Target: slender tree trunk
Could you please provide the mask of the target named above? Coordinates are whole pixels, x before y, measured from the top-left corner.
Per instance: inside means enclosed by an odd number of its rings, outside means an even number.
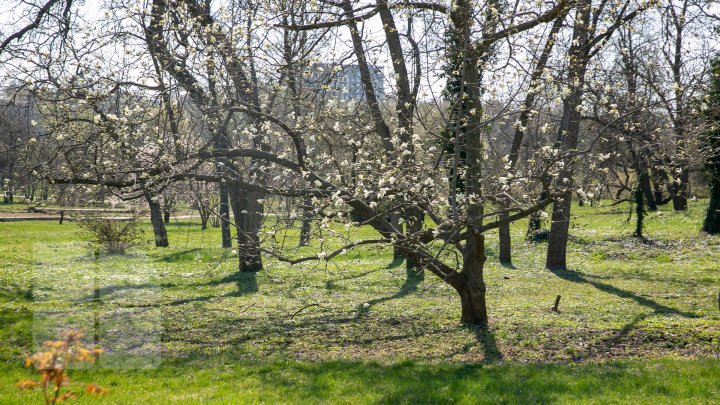
[[[164,222],[163,221],[163,217],[161,204],[155,199],[153,193],[147,192],[145,196],[150,209],[150,215],[155,241],[156,247],[165,247],[169,246],[168,238]]]
[[[516,128],[509,155],[510,167],[511,172],[515,170],[517,163],[519,153],[528,123],[531,118],[531,111],[535,103],[537,93],[533,91],[529,91],[526,96],[519,119],[520,125]],[[556,39],[556,37],[563,25],[567,12],[563,12],[554,22],[541,53],[531,75],[530,82],[532,86],[540,82],[548,60],[551,55]],[[503,223],[498,230],[499,240],[499,262],[507,264],[512,263],[512,245],[510,229],[510,223]],[[531,225],[535,225],[537,229],[532,231],[539,230],[540,223],[539,218],[535,221],[531,221]],[[500,220],[506,220],[509,215],[505,213],[500,215]]]
[[[636,172],[638,183],[637,187],[639,187],[643,194],[649,210],[652,211],[657,211],[657,206],[654,195],[649,174],[644,161],[635,151],[631,142],[628,140],[626,141],[630,152],[635,172]]]
[[[510,222],[502,224],[498,229],[499,237],[499,253],[498,258],[501,263],[508,264],[512,262],[511,246]],[[499,216],[500,221],[508,219],[508,213],[504,213]]]
[[[219,207],[220,221],[222,244],[223,249],[232,247],[232,241],[230,227],[230,213],[228,189],[227,185],[221,182],[219,186]]]
[[[673,194],[673,209],[676,211],[683,211],[687,209],[689,174],[687,163],[683,161],[679,164],[677,177],[674,181],[673,186],[674,193]]]
[[[299,246],[306,246],[309,244],[311,236],[311,222],[313,218],[312,208],[311,210],[312,203],[310,198],[305,198],[303,202],[304,207],[300,232],[299,241]]]
[[[640,181],[639,185],[644,195],[648,210],[653,211],[653,212],[658,210],[651,184],[650,177],[645,170],[645,174],[639,177]]]
[[[588,26],[592,12],[590,0],[582,0],[577,8],[573,32],[573,43],[568,54],[572,61],[568,73],[568,79],[572,82],[570,92],[563,101],[563,114],[558,130],[557,147],[564,152],[573,151],[577,146],[580,128],[581,114],[577,107],[582,105],[585,77],[589,55],[588,56],[591,32]],[[570,221],[571,201],[571,196],[573,184],[574,166],[572,159],[566,159],[558,177],[556,187],[558,191],[563,193],[563,197],[554,202],[546,261],[546,267],[550,269],[566,269],[566,254]]]
[[[414,206],[406,210],[407,219],[406,222],[405,232],[408,237],[415,235],[421,231],[423,227],[424,215],[421,209]],[[406,257],[406,270],[408,279],[411,279],[416,281],[424,279],[424,270],[414,254]]]
[[[404,232],[404,226],[399,222],[400,214],[396,212],[392,212],[390,215],[390,223],[397,229],[402,233]],[[395,245],[393,248],[393,262],[403,260],[405,256],[403,250],[400,246]]]
[[[652,184],[654,200],[656,205],[661,205],[664,199],[663,192],[663,184],[658,178],[661,174],[658,172],[654,172],[652,178]]]

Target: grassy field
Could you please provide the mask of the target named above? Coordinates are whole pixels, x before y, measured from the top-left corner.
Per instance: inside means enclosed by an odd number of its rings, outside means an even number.
[[[552,273],[543,268],[545,245],[523,241],[524,221],[514,225],[514,266],[501,266],[495,259],[496,235],[488,236],[488,303],[492,326],[486,332],[459,325],[459,301],[455,293],[431,275],[421,282],[407,282],[403,264],[392,261],[391,249],[360,248],[332,261],[291,266],[267,259],[265,272],[238,276],[233,251],[220,249],[217,229],[201,231],[196,221],[182,219],[169,225],[171,248],[159,249],[148,243],[123,256],[107,256],[88,244],[71,222],[60,225],[52,221],[0,223],[0,403],[24,403],[32,394],[17,392],[12,384],[31,375],[21,364],[34,342],[51,336],[56,326],[77,326],[102,345],[123,349],[125,356],[107,358],[102,367],[76,371],[73,380],[97,382],[110,388],[109,402],[216,402],[463,402],[470,403],[587,402],[680,403],[712,402],[720,393],[720,315],[717,299],[720,277],[720,238],[699,234],[705,203],[695,201],[687,213],[674,213],[667,207],[648,217],[645,243],[632,238],[633,223],[626,224],[629,207],[575,207],[569,252],[570,271]],[[557,294],[562,295],[559,314],[549,310]],[[368,236],[372,231],[363,228],[356,237]]]

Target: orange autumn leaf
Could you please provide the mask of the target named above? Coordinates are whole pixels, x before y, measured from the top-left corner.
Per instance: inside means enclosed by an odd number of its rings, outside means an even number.
[[[30,380],[26,380],[24,381],[20,381],[16,383],[16,387],[21,390],[30,389],[34,388],[38,386],[38,382]]]
[[[87,384],[86,387],[86,392],[89,394],[93,395],[97,395],[99,396],[108,393],[109,391],[108,389],[103,387],[96,384]]]

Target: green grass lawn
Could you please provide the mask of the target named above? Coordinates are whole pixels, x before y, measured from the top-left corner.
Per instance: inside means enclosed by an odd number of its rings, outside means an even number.
[[[457,402],[475,403],[584,402],[681,403],[713,402],[720,392],[720,314],[717,297],[720,280],[720,239],[699,233],[704,206],[702,201],[693,203],[687,213],[673,213],[668,206],[647,217],[646,243],[631,237],[633,223],[626,223],[629,207],[575,207],[569,252],[570,271],[554,273],[543,269],[545,245],[523,241],[525,222],[514,224],[514,266],[502,266],[495,260],[496,234],[488,235],[487,283],[491,329],[482,331],[459,325],[459,300],[454,292],[429,273],[423,282],[407,283],[403,264],[393,262],[391,249],[361,248],[328,262],[312,262],[291,266],[266,258],[266,269],[256,275],[238,275],[232,251],[220,249],[218,229],[200,230],[197,221],[182,219],[169,225],[171,248],[154,248],[149,242],[124,256],[107,256],[88,244],[73,224],[44,221],[0,223],[0,403],[25,403],[33,394],[16,392],[13,383],[32,375],[21,363],[34,349],[33,342],[52,336],[55,327],[78,326],[102,346],[121,348],[127,356],[108,359],[91,370],[75,370],[72,380],[97,382],[112,389],[106,401],[123,403],[213,400],[219,402]],[[288,254],[296,255],[333,247],[336,242],[326,235],[324,242]],[[557,294],[562,295],[559,314],[549,310]],[[353,238],[369,237],[373,231],[361,228]],[[288,234],[287,246],[294,246],[297,235]]]

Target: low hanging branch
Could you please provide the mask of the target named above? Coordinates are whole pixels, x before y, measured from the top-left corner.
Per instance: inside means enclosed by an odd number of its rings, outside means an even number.
[[[393,242],[389,239],[372,239],[370,240],[365,240],[353,242],[346,245],[328,254],[324,254],[320,253],[316,255],[293,259],[282,256],[270,250],[264,249],[262,251],[283,262],[291,264],[296,264],[308,261],[321,260],[329,260],[338,255],[352,248],[363,245],[387,243]]]

